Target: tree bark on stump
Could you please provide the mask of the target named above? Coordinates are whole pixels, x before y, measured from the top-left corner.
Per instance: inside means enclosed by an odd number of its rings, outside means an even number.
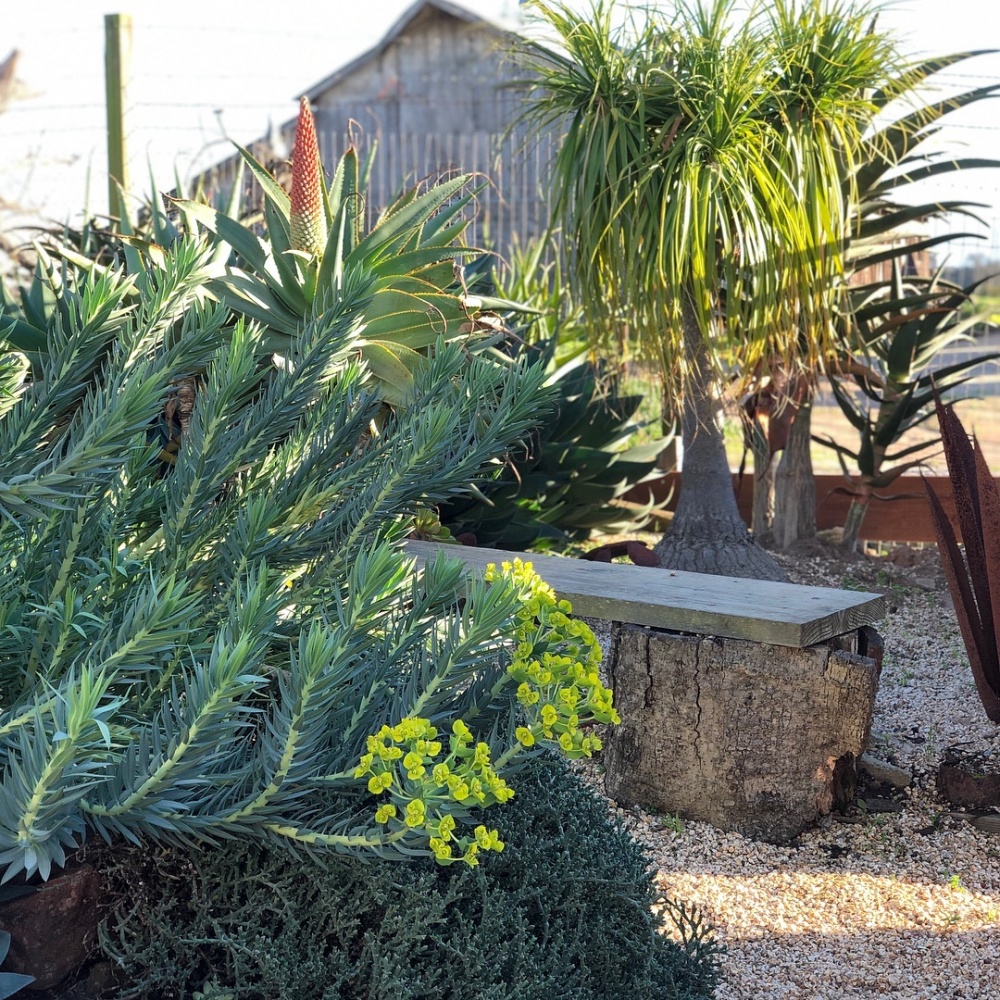
[[[787,842],[831,810],[846,767],[851,772],[868,741],[880,667],[877,632],[859,629],[862,654],[871,635],[870,657],[857,653],[859,632],[813,647],[797,648],[660,631],[627,624],[615,628],[609,675],[622,722],[610,731],[605,756],[607,792],[620,804],[638,804],[773,842]],[[853,644],[854,651],[835,647]]]

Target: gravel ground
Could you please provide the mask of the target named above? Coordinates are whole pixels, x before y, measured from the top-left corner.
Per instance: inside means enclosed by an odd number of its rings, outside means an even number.
[[[908,789],[861,788],[879,808],[857,808],[831,818],[782,848],[718,830],[706,824],[608,805],[648,850],[664,894],[696,904],[727,948],[723,961],[724,979],[715,1000],[852,1000],[887,996],[896,1000],[982,1000],[1000,996],[1000,832],[975,828],[935,793],[936,767],[949,747],[1000,756],[1000,731],[981,710],[935,550],[898,549],[887,556],[845,558],[834,548],[817,544],[782,560],[795,582],[882,591],[889,597],[890,613],[880,626],[886,649],[869,752],[912,773]],[[601,789],[600,763],[582,768],[587,781]]]

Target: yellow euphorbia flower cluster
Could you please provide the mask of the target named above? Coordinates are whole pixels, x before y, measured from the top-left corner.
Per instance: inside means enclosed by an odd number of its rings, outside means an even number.
[[[517,698],[524,710],[527,724],[517,728],[515,735],[522,746],[529,747],[541,739],[557,742],[561,750],[570,758],[588,757],[603,747],[599,737],[588,735],[584,727],[599,723],[617,724],[621,721],[613,705],[612,692],[602,684],[598,671],[602,654],[592,630],[583,622],[568,617],[573,608],[567,600],[559,601],[553,591],[534,571],[531,564],[516,560],[512,563],[503,563],[500,572],[492,565],[487,569],[486,580],[492,581],[502,574],[522,590],[523,602],[514,631],[517,646],[507,674],[518,683]]]
[[[422,831],[428,838],[428,847],[440,864],[462,861],[476,866],[479,852],[504,849],[497,831],[479,824],[471,834],[457,835],[457,818],[470,809],[508,801],[515,794],[493,767],[489,744],[478,741],[463,719],[453,721],[446,754],[437,729],[427,718],[411,717],[370,737],[353,776],[366,781],[372,795],[389,797],[376,808],[375,819],[393,839]],[[612,692],[602,684],[598,672],[602,651],[587,624],[570,618],[571,605],[561,600],[534,571],[531,564],[517,560],[486,568],[485,580],[492,582],[502,579],[518,593],[521,602],[510,633],[516,644],[503,683],[517,683],[516,697],[524,713],[524,723],[515,729],[516,743],[498,760],[501,766],[521,749],[544,743],[555,744],[569,758],[589,757],[601,748],[601,739],[588,731],[596,723],[617,724],[620,720],[612,702]]]
[[[448,755],[442,759],[443,744],[438,738],[438,730],[426,718],[406,718],[394,727],[384,726],[379,733],[368,737],[366,748],[354,773],[356,778],[368,777],[367,788],[374,795],[390,794],[390,801],[381,804],[375,812],[375,821],[396,832],[406,829],[424,831],[429,837],[428,845],[439,863],[450,863],[459,859],[475,866],[480,851],[501,851],[504,846],[497,831],[479,825],[470,836],[455,836],[457,821],[451,811],[456,803],[464,809],[474,806],[484,807],[511,799],[515,792],[493,771],[489,746],[484,742],[475,742],[472,732],[461,719],[453,722]]]

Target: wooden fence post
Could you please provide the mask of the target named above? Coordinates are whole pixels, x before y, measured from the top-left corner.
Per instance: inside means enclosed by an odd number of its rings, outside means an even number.
[[[132,17],[125,14],[107,14],[105,18],[105,65],[108,177],[108,211],[110,217],[127,221],[128,211],[125,196],[129,190],[128,163],[125,124],[126,102],[126,89],[130,76],[132,37]]]

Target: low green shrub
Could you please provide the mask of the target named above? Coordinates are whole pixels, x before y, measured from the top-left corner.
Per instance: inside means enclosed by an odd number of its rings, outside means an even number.
[[[605,805],[557,760],[535,760],[518,775],[518,797],[488,813],[511,846],[473,869],[463,865],[442,868],[422,859],[406,865],[380,860],[369,863],[328,855],[323,866],[293,861],[287,853],[245,842],[216,851],[172,851],[146,845],[117,853],[104,873],[117,902],[102,926],[102,949],[121,968],[120,998],[231,995],[237,1000],[472,998],[476,1000],[628,997],[637,1000],[690,1000],[711,996],[717,979],[717,947],[704,925],[683,908],[667,903],[664,913],[673,919],[673,939],[660,933],[660,920],[649,908],[658,898],[640,848],[608,818]]]

